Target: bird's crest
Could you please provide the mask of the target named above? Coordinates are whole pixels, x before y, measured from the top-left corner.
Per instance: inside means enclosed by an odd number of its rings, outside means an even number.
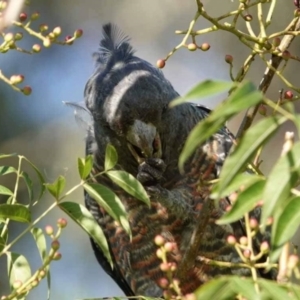
[[[100,42],[99,52],[94,53],[94,56],[98,64],[107,65],[111,63],[113,64],[122,61],[126,62],[127,60],[131,59],[135,51],[129,42],[130,38],[126,35],[114,24],[109,23],[104,25],[102,31],[103,37]]]

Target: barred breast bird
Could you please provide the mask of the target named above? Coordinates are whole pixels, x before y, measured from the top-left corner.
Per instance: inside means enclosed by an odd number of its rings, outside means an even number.
[[[237,263],[240,259],[234,248],[226,243],[228,235],[233,234],[237,237],[245,235],[242,222],[221,226],[214,223],[224,212],[229,203],[227,199],[222,199],[217,207],[209,198],[211,186],[206,184],[209,180],[216,179],[233,143],[234,138],[227,128],[223,128],[199,147],[184,166],[184,172],[179,172],[178,159],[189,133],[197,123],[207,117],[211,111],[203,106],[187,103],[172,108],[168,105],[179,95],[161,71],[146,61],[135,56],[128,38],[122,34],[118,28],[111,24],[105,24],[103,28],[103,37],[100,42],[100,48],[96,56],[96,68],[86,85],[84,94],[86,107],[92,116],[92,124],[87,136],[86,151],[94,156],[93,175],[103,171],[106,145],[110,144],[114,146],[118,154],[117,169],[126,171],[139,180],[147,192],[151,201],[150,207],[119,188],[105,176],[95,177],[98,182],[113,190],[119,197],[126,208],[132,232],[132,240],[122,228],[89,195],[85,193],[85,203],[104,232],[109,245],[114,264],[112,268],[95,242],[91,241],[97,260],[103,268],[115,281],[127,296],[140,295],[159,297],[163,295],[161,280],[165,275],[160,266],[162,261],[156,256],[157,246],[154,241],[156,236],[162,236],[165,242],[170,242],[173,246],[167,260],[177,266],[177,270],[184,270],[182,263],[191,243],[195,229],[201,221],[205,221],[201,237],[201,241],[193,262],[179,279],[182,294],[190,293],[202,284],[217,276],[228,274],[250,275],[247,269],[233,269],[205,264],[198,257]]]

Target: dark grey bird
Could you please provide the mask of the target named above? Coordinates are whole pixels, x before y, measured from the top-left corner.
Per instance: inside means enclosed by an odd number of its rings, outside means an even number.
[[[156,255],[157,247],[153,241],[156,236],[161,235],[166,242],[171,242],[174,246],[168,257],[169,262],[175,263],[178,269],[188,249],[193,232],[203,215],[201,213],[203,206],[209,201],[210,187],[202,183],[218,177],[222,165],[231,148],[234,138],[226,126],[201,145],[185,165],[183,174],[178,171],[178,159],[189,133],[197,123],[207,117],[210,112],[207,108],[189,103],[182,104],[171,109],[168,104],[179,95],[161,71],[146,61],[134,55],[134,51],[127,38],[114,25],[108,24],[103,27],[103,35],[99,51],[96,55],[96,68],[86,85],[84,94],[86,107],[92,116],[92,124],[88,132],[86,151],[94,156],[93,174],[103,171],[105,151],[107,144],[111,144],[116,148],[119,157],[117,169],[124,170],[137,178],[144,186],[151,200],[151,208],[144,204],[117,187],[106,176],[97,176],[97,181],[113,190],[120,198],[127,211],[132,232],[132,241],[120,226],[86,193],[85,198],[86,205],[104,231],[109,244],[115,267],[111,268],[100,249],[92,239],[92,245],[98,261],[104,269],[116,282],[127,296],[140,295],[159,297],[164,293],[160,282],[165,275],[160,268],[161,261]],[[244,235],[244,229],[240,222],[220,227],[215,222],[224,212],[229,203],[228,199],[222,199],[219,206],[209,205],[207,221],[197,256],[220,261],[239,262],[240,258],[233,247],[227,244],[226,239],[231,233],[237,237]],[[230,274],[249,275],[248,270],[223,268],[197,262],[195,256],[195,262],[180,279],[180,286],[183,294],[193,292],[198,286],[219,275]]]

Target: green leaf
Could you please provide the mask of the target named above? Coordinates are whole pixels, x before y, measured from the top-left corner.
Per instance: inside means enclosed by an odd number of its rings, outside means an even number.
[[[237,200],[233,205],[229,212],[225,213],[217,222],[218,225],[228,224],[236,221],[242,218],[245,213],[250,211],[255,208],[255,206],[260,199],[261,201],[262,197],[263,189],[265,185],[265,180],[260,180],[262,181],[255,182],[247,188],[240,193]]]
[[[35,241],[40,255],[43,262],[46,260],[47,256],[47,249],[46,240],[45,236],[43,232],[40,228],[33,228],[31,231],[32,234]],[[50,297],[51,277],[49,265],[45,268],[47,278],[48,296],[48,300]]]
[[[276,230],[272,230],[272,248],[280,248],[288,241],[292,238],[298,229],[300,222],[300,196],[291,199],[285,207],[279,216],[278,221],[276,221]]]
[[[81,179],[84,180],[87,178],[91,171],[93,167],[93,156],[91,155],[89,155],[84,158],[78,158],[78,168],[79,174]]]
[[[6,218],[19,222],[24,222],[29,223],[31,220],[31,215],[29,210],[26,206],[19,204],[1,204],[0,207],[0,218]]]
[[[43,232],[40,228],[33,228],[31,231],[32,234],[35,241],[40,255],[43,262],[44,262],[47,256],[47,251],[46,240],[45,236]]]
[[[98,202],[100,206],[104,208],[107,213],[120,223],[126,232],[131,235],[130,225],[128,221],[127,214],[124,205],[116,194],[108,188],[100,184],[91,183],[89,184],[85,183],[83,186],[85,190],[92,198]]]
[[[44,178],[42,174],[36,166],[30,161],[25,157],[22,158],[27,161],[27,162],[33,169],[36,173],[38,177],[40,183],[40,187],[41,189],[38,197],[38,201],[41,198],[45,190],[45,182]]]
[[[248,82],[244,82],[238,86],[227,99],[219,105],[216,108],[209,116],[197,124],[192,130],[189,135],[182,151],[179,158],[179,167],[182,171],[185,162],[189,158],[199,145],[203,144],[209,137],[220,130],[224,123],[236,114],[244,110],[261,102],[263,96],[255,87],[252,83]]]
[[[279,159],[269,174],[264,193],[263,197],[264,205],[262,211],[261,223],[265,224],[268,217],[275,213],[275,208],[280,208],[281,204],[285,202],[290,195],[290,191],[295,185],[299,176],[298,172],[300,167],[300,142],[297,142],[292,148],[291,150],[281,157]]]
[[[214,199],[218,199],[229,195],[237,191],[242,187],[245,189],[246,188],[255,183],[264,179],[264,177],[259,175],[246,173],[243,173],[236,175],[232,182],[226,188],[219,192],[219,188],[218,184],[215,185],[210,196],[210,198]]]
[[[57,199],[58,199],[63,190],[65,186],[65,179],[64,177],[60,175],[57,179],[53,184],[45,184],[46,187],[49,192]]]
[[[22,170],[21,176],[24,180],[25,183],[27,187],[29,198],[30,203],[32,203],[32,202],[34,198],[33,189],[33,184],[31,179],[27,173],[23,171]]]
[[[101,228],[92,215],[87,209],[87,208],[82,205],[72,202],[64,202],[59,204],[59,207],[76,222],[79,226],[84,229],[100,248],[110,264],[112,268],[113,266],[112,259],[110,253],[108,244],[105,236]]]
[[[8,271],[9,279],[11,287],[12,287],[14,282],[18,280],[24,283],[31,277],[31,271],[30,266],[27,260],[23,255],[16,253],[11,252],[7,252],[7,258]]]
[[[5,195],[13,196],[13,192],[9,189],[4,186],[0,185],[0,194]]]
[[[108,171],[106,174],[111,180],[123,189],[128,193],[137,199],[138,199],[150,206],[150,201],[148,196],[144,188],[141,183],[130,174],[124,171],[119,171],[111,170],[113,171]]]
[[[263,299],[281,300],[284,299],[299,299],[297,298],[290,297],[290,293],[288,290],[281,286],[279,284],[272,281],[261,279],[259,279],[259,285],[263,290]]]
[[[105,171],[107,171],[113,168],[116,164],[118,160],[118,155],[116,150],[111,144],[107,144],[105,156]]]
[[[0,176],[2,175],[6,175],[12,173],[16,173],[17,171],[14,167],[8,166],[0,166]]]
[[[236,299],[236,295],[243,295],[246,299],[251,300],[257,299],[257,294],[254,287],[253,280],[249,278],[242,278],[234,276],[224,276],[219,278],[212,280],[202,286],[198,289],[197,289],[195,293],[198,299],[205,300],[210,300],[214,299],[221,300]]]
[[[218,190],[221,194],[225,188],[229,185],[235,177],[246,165],[256,152],[260,146],[268,140],[278,129],[280,124],[284,123],[287,119],[283,118],[278,119],[274,117],[270,117],[262,120],[249,129],[243,136],[231,155],[226,159],[221,171],[220,177],[218,185],[219,185]]]
[[[173,107],[180,104],[192,99],[198,99],[217,94],[230,90],[234,85],[234,83],[227,81],[226,81],[204,80],[206,81],[201,82],[195,86],[185,95],[171,102],[170,107]]]

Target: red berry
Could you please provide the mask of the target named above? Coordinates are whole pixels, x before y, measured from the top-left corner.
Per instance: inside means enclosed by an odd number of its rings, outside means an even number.
[[[160,68],[160,69],[165,67],[165,60],[161,59],[157,61],[157,67]]]
[[[164,262],[160,264],[160,267],[161,271],[166,272],[170,270],[170,267],[168,263],[164,263]]]
[[[57,226],[61,228],[65,228],[67,225],[67,220],[63,218],[59,218],[57,222]]]
[[[54,240],[53,242],[52,240],[51,247],[52,249],[57,250],[60,248],[60,244],[58,240]]]
[[[246,258],[250,258],[251,254],[251,250],[249,249],[245,249],[243,252],[243,256]]]
[[[264,252],[262,253],[267,253],[269,250],[270,249],[269,244],[267,241],[265,241],[261,243],[260,247],[260,251]]]
[[[288,60],[289,59],[291,55],[289,51],[287,50],[285,50],[284,52],[283,50],[282,57],[284,60]]]
[[[265,105],[261,104],[260,103],[258,111],[259,113],[260,114],[264,116],[268,115],[267,114],[267,109]]]
[[[202,51],[208,51],[210,48],[210,44],[206,43],[203,43],[200,47]]]
[[[24,86],[22,89],[23,94],[26,95],[30,95],[32,91],[32,90],[30,86]]]
[[[164,247],[166,252],[170,252],[174,250],[175,246],[174,243],[170,242],[166,242]]]
[[[73,37],[69,35],[65,37],[65,41],[68,45],[72,45],[73,43],[73,39],[72,41]]]
[[[256,229],[258,226],[258,221],[254,218],[250,218],[249,225],[250,223],[250,228],[252,229]]]
[[[83,34],[83,30],[82,29],[78,29],[74,32],[74,36],[77,38],[80,38]]]
[[[233,60],[233,59],[232,55],[227,55],[229,54],[225,55],[225,62],[229,64],[232,64]]]
[[[27,14],[25,13],[20,13],[19,18],[20,21],[22,22],[26,21],[27,17]]]
[[[289,91],[285,91],[284,95],[284,99],[292,99],[293,98],[293,94],[292,91],[288,90]]]
[[[164,278],[160,278],[158,281],[158,285],[162,288],[164,289],[168,287],[169,283],[168,279],[163,277]]]
[[[248,22],[252,21],[253,18],[251,14],[245,14],[247,15],[243,16],[244,20]]]

